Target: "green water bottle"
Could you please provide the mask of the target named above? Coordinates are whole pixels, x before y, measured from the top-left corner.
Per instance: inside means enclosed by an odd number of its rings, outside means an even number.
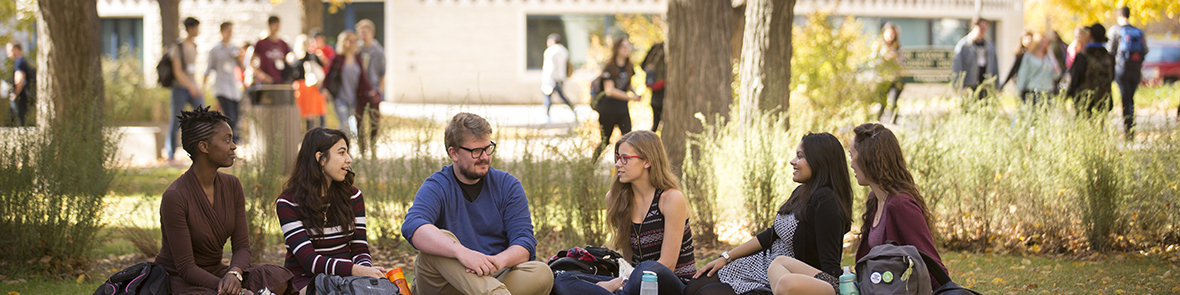
[[[839,277],[838,281],[839,283],[840,295],[859,295],[859,292],[855,284],[856,279],[856,275],[851,273],[849,267],[845,266],[843,269],[843,274]]]

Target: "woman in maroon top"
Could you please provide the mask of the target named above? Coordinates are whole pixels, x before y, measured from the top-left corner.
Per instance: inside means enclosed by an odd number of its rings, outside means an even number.
[[[936,260],[945,269],[933,241],[933,220],[924,200],[909,171],[898,140],[890,130],[877,123],[867,123],[854,128],[855,138],[849,149],[852,161],[851,165],[859,185],[871,187],[871,191],[867,198],[865,206],[866,210],[862,217],[862,224],[859,247],[854,258],[858,260],[867,255],[871,248],[883,244],[887,241],[894,241],[901,245],[911,245]],[[937,281],[931,280],[932,286],[935,290],[940,286]]]
[[[353,186],[354,174],[351,170],[352,159],[349,154],[349,142],[347,136],[340,130],[316,127],[306,133],[297,156],[294,170],[286,184],[286,188],[276,202],[276,210],[285,239],[287,253],[284,266],[293,273],[292,286],[302,293],[316,275],[321,274],[340,276],[364,276],[382,278],[385,270],[379,267],[374,267],[368,248],[364,199],[359,189]]]
[[[232,131],[227,123],[230,119],[216,111],[210,111],[207,107],[183,113],[179,117],[183,148],[191,155],[193,165],[166,189],[161,200],[160,211],[161,216],[162,247],[155,261],[164,266],[170,276],[170,286],[173,294],[206,294],[231,295],[256,294],[265,289],[276,294],[286,294],[292,274],[284,268],[274,265],[250,263],[251,253],[247,226],[244,195],[241,183],[235,176],[218,172],[219,168],[232,166],[236,157]],[[228,266],[222,263],[222,250],[228,238],[232,240],[232,257]]]

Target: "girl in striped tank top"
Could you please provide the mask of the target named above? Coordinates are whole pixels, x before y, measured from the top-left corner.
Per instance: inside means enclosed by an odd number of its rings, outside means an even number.
[[[298,153],[294,169],[285,189],[276,202],[276,210],[284,236],[287,253],[284,266],[294,274],[292,285],[302,295],[310,281],[318,274],[341,276],[363,276],[383,278],[384,269],[373,266],[367,243],[364,200],[360,190],[353,186],[354,175],[350,167],[352,160],[349,154],[349,143],[345,134],[339,130],[316,127],[307,132]]]
[[[659,137],[651,131],[640,130],[628,133],[621,138],[615,147],[615,166],[617,173],[607,197],[608,207],[607,216],[612,232],[612,248],[619,249],[636,267],[627,279],[568,272],[560,275],[554,281],[554,293],[559,294],[639,294],[643,271],[651,271],[657,274],[660,294],[682,294],[686,281],[690,279],[696,271],[691,231],[688,225],[689,207],[686,199],[679,189],[678,180],[671,172],[665,150]]]

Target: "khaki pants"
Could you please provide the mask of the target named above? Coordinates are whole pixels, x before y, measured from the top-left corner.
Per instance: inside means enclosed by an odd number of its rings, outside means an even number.
[[[466,268],[457,259],[420,253],[415,262],[416,275],[412,289],[412,294],[499,294],[540,295],[549,294],[552,288],[553,276],[551,269],[544,263],[539,261],[530,261],[522,263],[513,267],[501,269],[489,276],[480,276],[466,272]],[[451,238],[457,240],[451,231],[442,231]]]

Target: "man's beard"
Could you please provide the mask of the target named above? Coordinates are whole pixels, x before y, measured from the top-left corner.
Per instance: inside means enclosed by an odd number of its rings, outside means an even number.
[[[480,173],[472,170],[468,170],[467,167],[459,167],[459,172],[465,177],[469,179],[481,179],[487,175],[487,172]],[[489,164],[490,161],[486,160],[482,160],[474,163],[473,166],[483,164]]]

